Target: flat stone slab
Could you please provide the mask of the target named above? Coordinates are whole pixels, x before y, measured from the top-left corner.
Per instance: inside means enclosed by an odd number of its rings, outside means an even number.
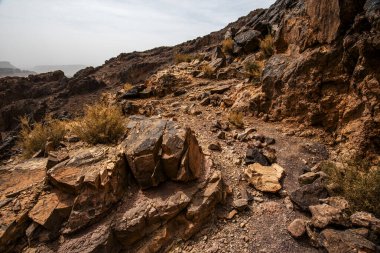
[[[245,173],[248,178],[248,182],[252,185],[258,190],[265,192],[274,193],[278,192],[282,187],[280,181],[286,173],[283,168],[277,164],[273,164],[270,166],[263,166],[258,163],[254,163],[256,164],[249,165],[247,169],[245,169]]]

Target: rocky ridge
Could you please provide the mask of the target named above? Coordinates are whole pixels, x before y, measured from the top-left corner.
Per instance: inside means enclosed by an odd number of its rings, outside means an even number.
[[[48,109],[58,101],[50,96],[64,97],[56,116],[63,117],[62,108],[68,108],[79,99],[92,99],[107,91],[102,99],[121,106],[129,120],[127,137],[118,145],[89,147],[82,143],[64,143],[57,153],[49,153],[49,158],[35,158],[24,162],[15,156],[0,167],[2,184],[0,204],[1,224],[0,245],[5,249],[20,252],[80,252],[237,252],[308,252],[377,252],[379,248],[379,220],[371,214],[363,212],[349,213],[350,204],[344,199],[331,196],[325,186],[326,176],[318,165],[321,161],[355,156],[372,160],[374,171],[379,169],[378,117],[379,99],[378,70],[379,4],[378,0],[356,1],[338,1],[280,0],[268,9],[255,11],[219,32],[172,48],[160,48],[141,53],[123,54],[107,62],[101,67],[82,70],[69,80],[59,72],[22,79],[1,79],[16,86],[41,84],[55,89],[44,95]],[[274,37],[275,53],[267,57],[260,52],[260,43],[269,33]],[[189,62],[172,65],[173,52],[197,53],[202,56]],[[262,62],[263,71],[260,79],[251,78],[244,65],[253,61]],[[222,39],[233,39],[233,53],[223,52]],[[244,124],[238,124],[229,118],[230,112],[242,112]],[[20,92],[16,104],[28,98]],[[132,82],[132,88],[123,88],[125,82]],[[211,74],[204,70],[206,65],[212,70]],[[12,178],[22,178],[16,184]],[[77,111],[74,106],[68,114]]]

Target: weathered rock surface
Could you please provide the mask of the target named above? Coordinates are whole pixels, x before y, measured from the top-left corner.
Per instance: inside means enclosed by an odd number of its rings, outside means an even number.
[[[289,224],[289,225],[287,229],[289,233],[290,233],[292,237],[296,238],[300,238],[302,236],[306,233],[306,221],[302,219],[297,219],[293,221]]]
[[[72,158],[55,166],[47,172],[48,181],[61,192],[76,195],[66,228],[66,232],[72,232],[85,226],[93,222],[104,214],[114,204],[121,199],[126,185],[126,162],[123,156],[114,149],[100,146],[81,150],[70,155]],[[52,213],[55,207],[53,207]]]
[[[199,177],[203,167],[204,157],[196,139],[194,135],[190,129],[181,129],[173,122],[169,122],[165,120],[149,120],[145,119],[131,124],[135,124],[134,128],[130,131],[128,138],[120,145],[123,149],[134,177],[142,188],[147,188],[155,186],[164,181],[168,178],[174,181],[181,181],[185,182],[193,180]]]
[[[319,204],[319,199],[324,199],[328,197],[328,191],[325,189],[322,178],[319,178],[311,184],[305,185],[294,191],[290,194],[290,196],[291,200],[299,206],[302,210],[307,211],[308,211],[309,207],[310,206],[314,205]]]
[[[256,164],[249,165],[247,169],[245,169],[245,173],[248,178],[248,182],[252,185],[258,190],[265,192],[274,193],[278,192],[282,187],[280,181],[286,173],[283,168],[277,164],[273,164],[270,166],[263,166],[258,163],[254,163]]]
[[[346,212],[349,207],[349,205],[347,201],[341,198],[329,198],[326,202],[330,204],[315,205],[308,207],[312,215],[312,219],[311,221],[314,227],[319,228],[324,228],[330,224],[340,225],[345,226],[350,226],[349,218]]]
[[[28,242],[30,250],[36,249],[45,252],[47,246],[54,252],[118,252],[122,250],[142,250],[147,248],[154,252],[164,249],[175,239],[188,240],[213,213],[216,205],[225,199],[223,182],[220,171],[215,170],[211,160],[204,155],[193,132],[188,128],[183,128],[171,121],[137,117],[129,122],[129,136],[116,148],[99,145],[94,147],[70,151],[67,159],[45,172],[46,159],[33,159],[16,166],[14,171],[29,169],[40,181],[40,185],[19,190],[23,185],[10,187],[6,184],[0,186],[1,193],[12,191],[5,200],[1,197],[0,216],[1,214],[0,247],[2,252],[11,252],[16,243],[23,240]],[[160,185],[152,183],[158,168],[162,171],[162,180]],[[46,172],[46,186],[42,189]],[[43,172],[39,177],[38,170]]]
[[[378,219],[372,214],[364,212],[357,212],[352,215],[351,215],[350,219],[353,225],[357,226],[362,227],[368,228],[378,233],[380,233],[380,220]]]
[[[355,233],[348,231],[340,231],[331,229],[327,229],[321,232],[323,247],[330,253],[356,252],[365,252],[372,253],[376,252],[376,248],[375,244],[361,236]]]

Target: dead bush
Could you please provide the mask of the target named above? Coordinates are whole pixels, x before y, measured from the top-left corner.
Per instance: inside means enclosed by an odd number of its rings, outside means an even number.
[[[244,68],[249,77],[253,79],[260,79],[262,74],[263,68],[262,64],[256,61],[249,61],[244,64]]]
[[[233,39],[229,38],[224,40],[223,39],[222,46],[222,52],[223,50],[224,54],[227,54],[232,55],[233,53],[234,46],[234,42]]]
[[[380,193],[380,172],[379,168],[371,167],[367,161],[349,161],[345,166],[341,167],[336,166],[336,164],[332,162],[326,162],[322,165],[322,169],[328,176],[328,182],[326,186],[332,196],[339,195],[337,196],[342,196],[348,200],[353,211],[365,211],[370,212],[379,217],[380,215],[380,203],[379,199]]]
[[[197,59],[198,56],[197,55],[187,54],[182,54],[178,53],[180,54],[176,54],[174,58],[176,64],[178,64],[184,62],[188,62],[188,63],[195,59]]]
[[[92,144],[103,144],[116,143],[119,139],[125,132],[125,119],[122,113],[121,109],[116,106],[110,105],[103,102],[100,102],[93,105],[86,106],[84,116],[78,119],[72,124],[72,128],[73,132],[86,142]]]
[[[34,154],[39,151],[45,151],[45,146],[48,141],[52,142],[55,149],[63,139],[66,132],[65,127],[65,123],[61,121],[54,119],[49,115],[44,118],[42,122],[31,124],[27,117],[21,117],[20,120],[21,129],[20,134],[20,143],[19,143],[22,148],[23,153],[25,157],[30,157]]]
[[[244,126],[244,122],[243,120],[244,116],[242,112],[237,112],[231,111],[228,117],[229,122],[238,128],[243,128]]]
[[[205,77],[208,78],[212,78],[214,75],[215,71],[211,66],[207,64],[208,65],[204,65],[201,67],[201,71],[203,72]]]
[[[261,40],[260,44],[260,48],[263,55],[267,58],[271,57],[275,52],[274,41],[272,36],[271,35],[267,35],[263,40]]]
[[[131,90],[134,86],[130,83],[129,84],[128,82],[124,84],[123,87],[124,91],[126,91],[126,92]]]

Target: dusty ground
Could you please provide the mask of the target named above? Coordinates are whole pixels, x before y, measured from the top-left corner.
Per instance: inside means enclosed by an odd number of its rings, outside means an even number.
[[[201,106],[194,98],[201,94],[206,90],[224,84],[215,82],[205,86],[199,85],[202,81],[196,80],[195,84],[187,86],[187,94],[175,98],[171,96],[153,102],[156,112],[165,117],[171,118],[185,126],[190,126],[195,132],[204,152],[211,155],[216,166],[222,171],[225,182],[232,191],[225,205],[219,207],[217,212],[197,235],[189,241],[176,243],[170,248],[169,252],[284,252],[319,252],[306,243],[294,240],[287,232],[287,225],[294,219],[305,215],[296,210],[290,203],[285,193],[295,190],[298,186],[298,178],[302,173],[305,166],[311,166],[322,159],[320,152],[315,150],[325,149],[323,145],[319,144],[314,140],[294,136],[290,130],[291,126],[280,123],[267,123],[249,116],[244,117],[245,128],[252,127],[256,129],[258,134],[273,138],[277,141],[272,147],[276,150],[278,162],[286,171],[286,176],[283,181],[283,187],[282,196],[258,192],[245,181],[243,173],[245,155],[249,142],[241,142],[233,138],[233,133],[245,131],[231,127],[231,131],[227,132],[226,140],[219,140],[216,133],[211,131],[213,123],[217,120],[228,122],[228,109],[223,109],[219,107],[207,106]],[[226,218],[230,211],[234,210],[232,203],[235,198],[239,197],[239,187],[246,188],[250,196],[257,199],[250,201],[248,210],[239,212],[232,220]],[[222,145],[222,152],[208,151],[208,144],[218,142]],[[199,116],[184,112],[195,103],[193,111],[202,112]],[[147,100],[134,101],[144,108]],[[238,159],[241,163],[237,164]]]

